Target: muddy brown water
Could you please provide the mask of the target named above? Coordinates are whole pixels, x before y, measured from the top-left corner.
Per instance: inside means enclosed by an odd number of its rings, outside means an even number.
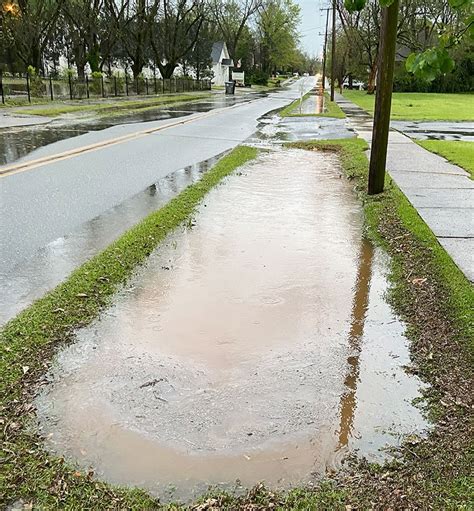
[[[302,102],[300,106],[296,108],[296,110],[292,113],[301,114],[322,114],[324,111],[324,97],[320,94],[312,94],[306,99]]]
[[[349,183],[341,176],[335,156],[296,150],[273,150],[241,169],[208,195],[191,224],[171,234],[97,322],[77,332],[77,342],[60,352],[49,375],[50,382],[37,399],[39,427],[49,449],[84,468],[93,467],[98,476],[110,482],[143,487],[165,499],[189,500],[213,484],[231,489],[236,484],[246,487],[262,481],[274,488],[310,483],[328,470],[339,468],[345,454],[356,451],[374,461],[384,458],[383,446],[397,445],[404,434],[421,433],[427,425],[411,401],[419,395],[421,382],[402,369],[409,361],[404,326],[394,315],[384,298],[387,288],[385,255],[363,238],[362,211]]]

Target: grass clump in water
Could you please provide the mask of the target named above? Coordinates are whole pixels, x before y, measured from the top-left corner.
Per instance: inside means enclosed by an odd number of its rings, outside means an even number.
[[[16,112],[27,115],[35,115],[51,117],[72,113],[90,112],[94,112],[101,115],[107,115],[124,113],[128,113],[136,111],[141,111],[166,105],[176,104],[185,102],[187,103],[204,99],[209,98],[212,93],[200,93],[196,92],[191,94],[173,94],[137,100],[120,99],[118,100],[105,100],[101,102],[69,104],[61,102],[46,106],[42,108],[21,109]]]

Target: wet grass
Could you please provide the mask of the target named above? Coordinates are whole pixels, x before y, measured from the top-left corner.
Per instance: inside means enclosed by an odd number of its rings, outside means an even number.
[[[345,118],[345,114],[337,104],[336,102],[330,102],[329,95],[325,93],[325,112],[318,114],[311,114],[299,113],[300,100],[296,100],[286,107],[282,109],[279,113],[281,117],[324,117],[341,118]],[[311,97],[312,93],[308,93],[303,96],[303,102],[310,97]]]
[[[392,107],[391,118],[395,120],[427,120],[472,121],[474,118],[474,94],[460,94],[430,93],[408,93],[394,92],[392,99]],[[369,95],[366,91],[350,90],[344,90],[343,95],[348,99],[369,112],[373,114],[374,109],[375,95]]]
[[[43,98],[31,98],[31,104],[26,97],[21,97],[11,97],[5,98],[5,104],[0,103],[0,109],[7,109],[15,107],[23,106],[38,105],[48,104],[50,102]]]
[[[474,402],[472,392],[474,381],[473,367],[474,351],[474,289],[403,194],[387,175],[385,193],[370,198],[366,193],[368,162],[363,151],[368,147],[362,140],[351,140],[313,142],[293,144],[300,148],[337,152],[347,176],[352,179],[363,203],[368,234],[391,255],[391,289],[388,297],[395,310],[407,324],[406,334],[410,340],[411,365],[407,370],[415,373],[429,385],[422,404],[427,414],[434,422],[433,429],[425,439],[407,439],[399,451],[396,459],[381,466],[355,461],[350,470],[335,477],[337,488],[343,488],[347,494],[347,502],[358,509],[473,509],[474,484],[471,476],[474,468],[474,425],[473,416]]]
[[[213,94],[206,92],[197,92],[190,94],[174,94],[138,100],[124,100],[126,99],[91,103],[79,103],[75,104],[59,103],[52,104],[42,108],[21,109],[15,112],[27,115],[35,115],[51,117],[72,113],[93,112],[102,115],[112,114],[124,112],[129,113],[132,111],[141,111],[152,108],[168,105],[186,102],[187,103],[208,98]]]
[[[168,233],[189,219],[206,193],[236,168],[257,156],[257,150],[249,147],[239,147],[221,160],[197,183],[190,186],[165,206],[152,214],[113,243],[108,248],[73,272],[68,279],[6,324],[0,332],[0,395],[3,460],[0,484],[0,506],[4,507],[20,499],[41,509],[106,509],[117,508],[149,509],[157,506],[157,502],[142,491],[113,488],[94,479],[93,474],[79,472],[59,458],[49,456],[43,449],[41,440],[30,427],[34,414],[32,399],[56,351],[61,347],[73,341],[76,329],[91,323],[110,302],[113,295],[129,278]]]
[[[474,142],[464,141],[427,140],[423,141],[416,141],[420,146],[445,158],[449,161],[461,167],[470,173],[471,179],[474,179]]]

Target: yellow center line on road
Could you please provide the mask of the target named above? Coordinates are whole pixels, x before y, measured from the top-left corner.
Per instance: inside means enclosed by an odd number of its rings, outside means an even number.
[[[179,121],[174,122],[161,126],[132,133],[66,151],[36,159],[0,167],[0,178],[5,177],[60,161],[72,158],[76,156],[99,150],[108,147],[141,138],[160,131],[197,121],[220,113],[238,107],[252,103],[261,99],[260,98],[228,107],[217,109]]]

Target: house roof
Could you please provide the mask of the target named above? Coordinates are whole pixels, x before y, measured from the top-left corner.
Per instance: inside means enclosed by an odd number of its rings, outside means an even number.
[[[220,59],[222,54],[222,52],[226,43],[222,41],[218,41],[220,42],[215,42],[212,47],[211,55],[212,61],[213,64],[217,64],[220,63]]]

